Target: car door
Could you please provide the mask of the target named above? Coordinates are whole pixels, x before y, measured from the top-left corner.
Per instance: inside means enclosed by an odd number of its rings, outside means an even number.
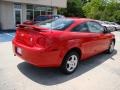
[[[97,38],[98,34],[97,36],[95,33],[90,33],[89,29],[86,22],[81,24],[80,24],[73,28],[72,31],[72,36],[77,39],[79,40],[79,46],[82,51],[82,57],[80,57],[84,60],[89,57],[95,54],[96,46],[97,41],[96,43]]]
[[[87,24],[89,29],[90,35],[95,37],[95,39],[94,44],[92,44],[95,49],[94,54],[96,54],[106,50],[109,46],[110,42],[109,38],[111,37],[109,33],[105,33],[107,34],[103,33],[104,31],[104,27],[98,23],[94,21],[91,21],[87,22]]]

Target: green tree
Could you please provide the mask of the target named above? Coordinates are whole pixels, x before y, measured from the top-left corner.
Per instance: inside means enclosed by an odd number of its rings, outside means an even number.
[[[73,17],[71,16],[76,17],[84,17],[84,13],[82,9],[82,4],[80,2],[82,1],[78,0],[68,0],[67,4],[67,8],[63,9],[60,9],[58,13],[61,14],[66,15],[64,16]]]
[[[101,17],[101,15],[100,15],[104,10],[106,3],[106,1],[102,0],[91,0],[90,2],[86,3],[83,7],[84,12],[86,17],[96,19],[100,19]]]
[[[119,23],[120,25],[120,10],[116,10],[118,11],[115,11],[114,16],[113,16],[115,20],[115,22]]]
[[[119,3],[115,0],[91,0],[91,1],[86,3],[83,7],[84,12],[86,17],[96,19],[110,21],[119,22],[120,24],[120,3]]]
[[[112,1],[108,3],[104,10],[102,15],[101,16],[101,20],[105,20],[109,21],[120,22],[120,3],[119,3],[115,1]]]
[[[80,3],[84,5],[85,4],[91,1],[92,0],[80,0]]]

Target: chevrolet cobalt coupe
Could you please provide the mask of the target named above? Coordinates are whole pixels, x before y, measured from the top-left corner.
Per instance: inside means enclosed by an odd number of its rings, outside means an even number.
[[[83,18],[60,18],[62,19],[43,21],[45,22],[38,23],[34,25],[21,25],[17,28],[16,35],[12,42],[13,44],[13,48],[15,55],[16,55],[23,59],[27,62],[36,66],[41,67],[59,67],[62,72],[66,74],[68,74],[73,73],[76,69],[79,61],[85,60],[90,57],[105,51],[108,53],[112,53],[114,50],[115,40],[115,36],[107,30],[106,29],[106,28],[101,25],[94,20]]]

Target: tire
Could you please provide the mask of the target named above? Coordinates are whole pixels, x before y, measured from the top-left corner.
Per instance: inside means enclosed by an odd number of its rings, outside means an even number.
[[[114,49],[115,43],[116,42],[112,41],[109,46],[109,50],[108,48],[107,53],[109,54],[113,53]]]
[[[115,31],[118,31],[116,27],[115,26]]]
[[[72,51],[68,53],[64,58],[60,68],[61,72],[65,74],[69,74],[73,73],[76,69],[78,65],[80,55],[76,52],[74,51]]]

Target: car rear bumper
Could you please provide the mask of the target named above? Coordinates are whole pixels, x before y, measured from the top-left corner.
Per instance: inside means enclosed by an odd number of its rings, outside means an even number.
[[[12,41],[14,42],[12,42],[14,54],[25,60],[27,62],[36,66],[41,67],[59,67],[61,63],[60,56],[60,51],[58,50],[53,51],[55,50],[48,50],[44,48],[41,48],[29,47],[19,43],[14,40]],[[20,54],[17,52],[17,48],[21,49],[21,54]]]

